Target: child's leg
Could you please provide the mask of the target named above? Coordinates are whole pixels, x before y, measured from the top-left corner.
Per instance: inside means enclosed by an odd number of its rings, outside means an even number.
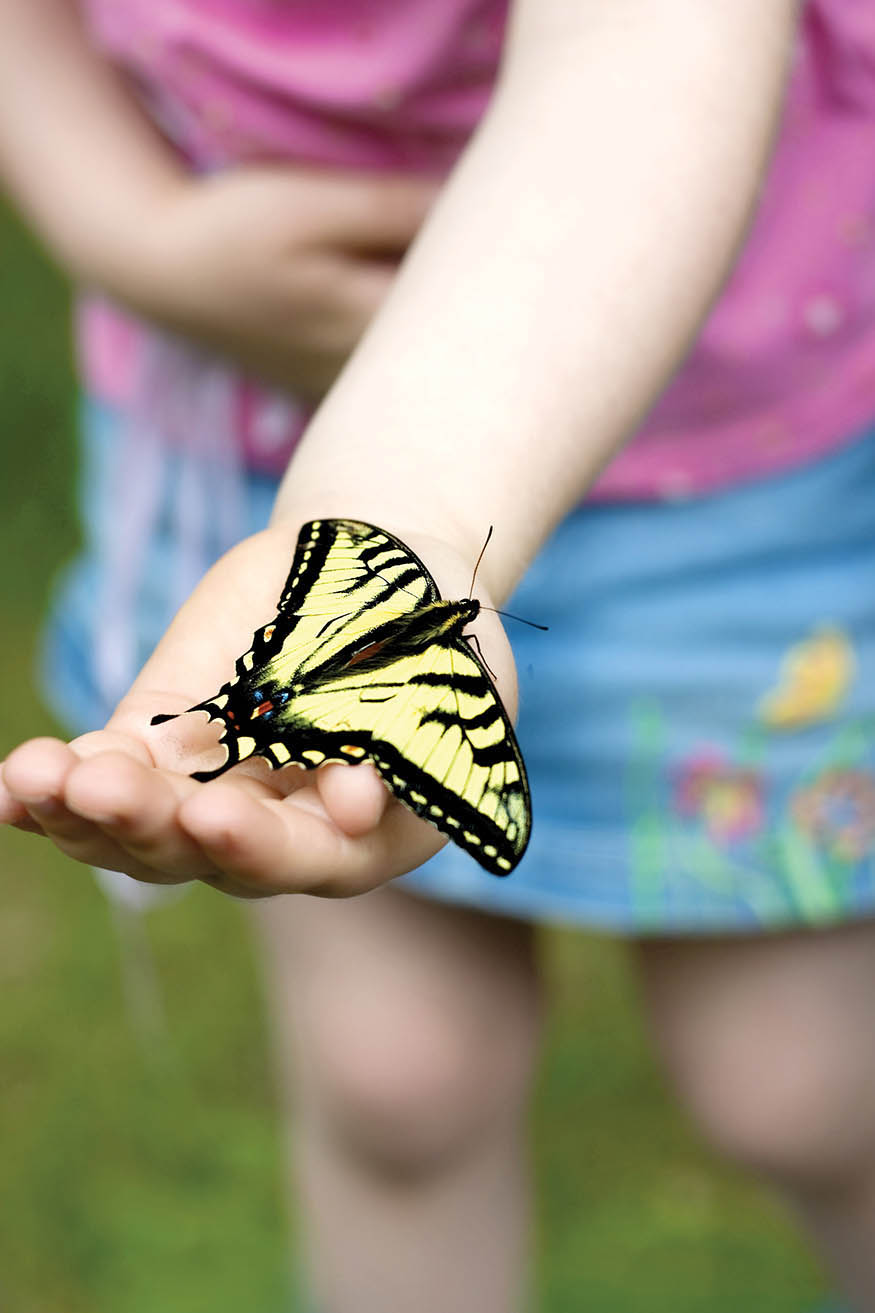
[[[791,1200],[856,1311],[875,1313],[875,922],[864,921],[833,929],[752,938],[640,942],[637,951],[658,1046],[682,1097],[704,1131],[719,1149],[777,1186]]]
[[[532,929],[525,924],[429,903],[389,887],[345,902],[293,897],[268,901],[255,910],[266,952],[275,1033],[290,1110],[294,1172],[302,1202],[305,1249],[316,1309],[344,1313],[517,1313],[525,1304],[529,1220],[525,1110],[539,1031],[540,1002]]]

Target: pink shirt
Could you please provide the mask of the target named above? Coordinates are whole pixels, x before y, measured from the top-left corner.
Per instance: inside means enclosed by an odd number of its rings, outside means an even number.
[[[852,437],[875,417],[875,7],[870,0],[809,0],[804,7],[780,134],[753,226],[737,265],[689,357],[638,433],[602,475],[592,495],[605,499],[672,497],[707,491],[813,459]],[[501,48],[507,5],[495,0],[84,0],[96,37],[108,54],[130,73],[152,115],[196,169],[211,169],[243,161],[296,161],[346,167],[443,173],[452,165],[488,101]],[[80,346],[86,385],[97,396],[130,407],[143,392],[144,360],[174,353],[172,342],[105,303],[89,300],[80,307]],[[256,384],[226,368],[231,427],[248,465],[269,472],[281,471],[308,417],[294,399]],[[197,370],[198,355],[179,344],[179,370]]]

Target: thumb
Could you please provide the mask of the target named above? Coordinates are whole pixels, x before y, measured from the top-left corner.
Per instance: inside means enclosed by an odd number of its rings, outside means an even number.
[[[350,837],[358,837],[378,827],[391,796],[371,763],[352,766],[341,763],[330,763],[316,770],[316,782],[321,801],[335,825]]]
[[[367,180],[350,186],[344,201],[333,214],[330,223],[330,236],[343,243],[350,251],[403,253],[415,237],[427,215],[439,190],[439,184],[436,180],[400,177]]]

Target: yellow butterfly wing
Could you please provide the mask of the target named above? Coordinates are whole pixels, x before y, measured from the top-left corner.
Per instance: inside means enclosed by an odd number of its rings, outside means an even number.
[[[246,675],[258,664],[269,662],[270,678],[286,682],[320,668],[385,622],[440,598],[430,575],[411,551],[387,533],[363,523],[344,520],[324,520],[307,523],[300,533],[290,574],[280,597],[277,620],[257,631],[251,649],[237,660],[237,675]]]
[[[255,633],[251,648],[236,661],[236,677],[210,699],[193,707],[222,722],[226,761],[215,770],[195,774],[209,780],[252,754],[263,755],[275,768],[292,763],[312,769],[326,762],[372,760],[393,794],[418,815],[430,821],[495,874],[507,874],[521,858],[530,836],[531,812],[525,769],[512,727],[487,673],[460,631],[479,610],[477,602],[443,602],[425,565],[403,544],[386,532],[355,521],[323,520],[303,526],[276,619]]]

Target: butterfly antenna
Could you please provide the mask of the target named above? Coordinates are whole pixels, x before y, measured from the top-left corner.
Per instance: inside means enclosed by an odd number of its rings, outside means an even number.
[[[478,570],[492,535],[494,526],[490,525],[488,531],[485,541],[475,564],[468,596],[473,597],[474,584]]]
[[[549,631],[548,627],[508,612],[489,607],[482,607],[483,610],[491,610],[503,617],[513,619],[545,632]],[[475,565],[468,596],[473,598],[474,584],[476,575],[492,535],[494,526],[490,525],[486,538]]]
[[[508,612],[494,608],[488,607],[481,607],[482,610],[489,610],[505,618],[509,618],[515,620],[542,631],[549,632],[549,627]]]

